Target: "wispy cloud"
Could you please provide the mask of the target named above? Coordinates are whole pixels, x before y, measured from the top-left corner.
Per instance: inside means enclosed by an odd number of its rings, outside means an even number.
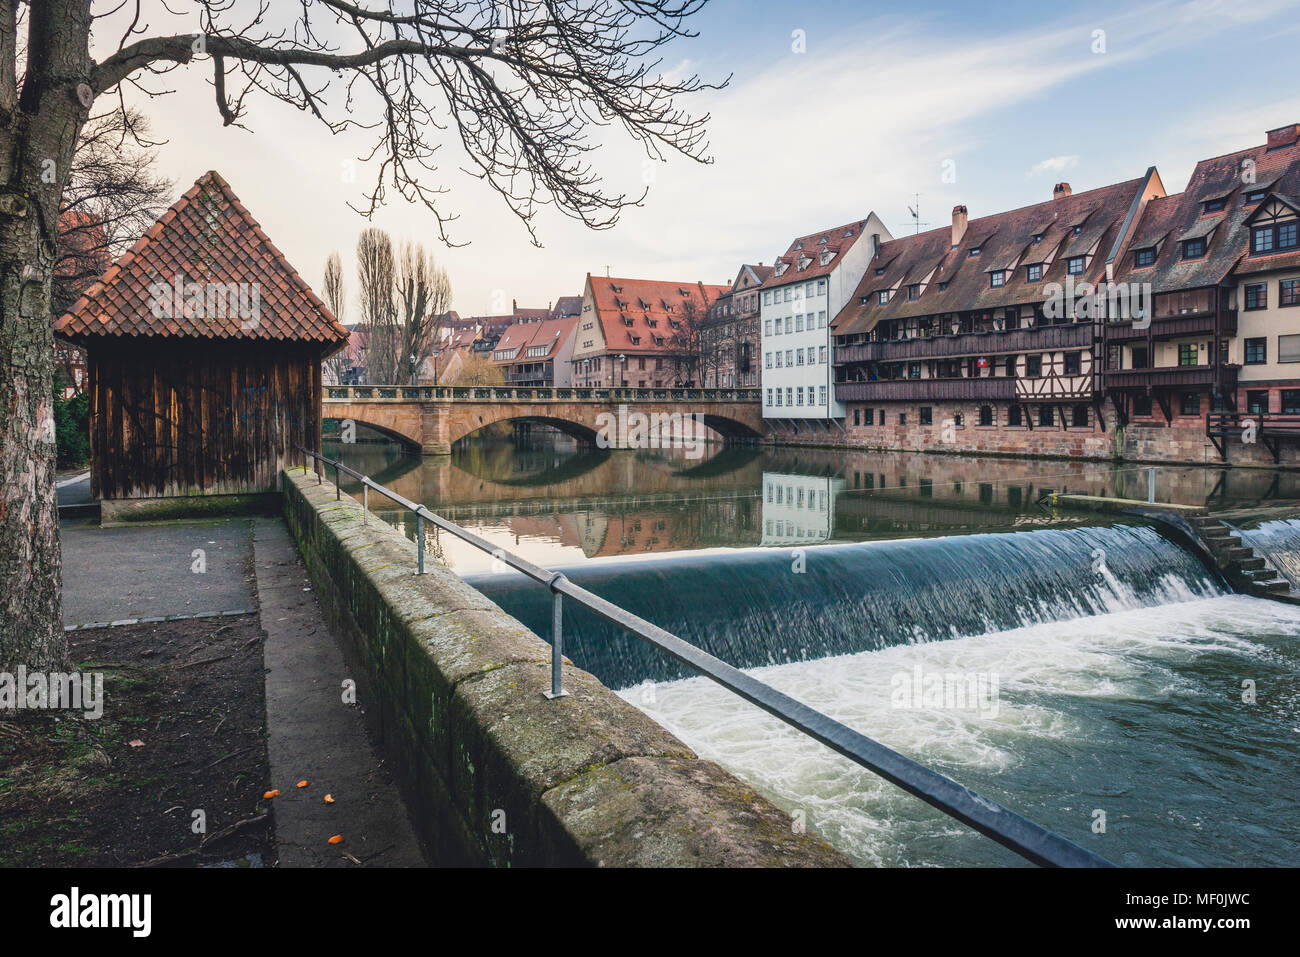
[[[1079,166],[1079,157],[1075,155],[1063,155],[1048,158],[1041,161],[1033,166],[1026,175],[1027,180],[1047,173],[1057,173]]]

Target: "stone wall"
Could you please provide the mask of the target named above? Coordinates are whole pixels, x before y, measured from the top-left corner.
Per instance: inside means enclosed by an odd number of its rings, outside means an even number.
[[[549,686],[550,646],[447,569],[429,562],[424,576],[415,575],[416,545],[371,515],[364,526],[359,504],[304,468],[285,472],[284,511],[322,603],[359,667],[364,707],[377,713],[383,746],[401,783],[417,829],[435,861],[446,864],[660,866],[845,866],[848,860],[811,834],[799,834],[787,814],[714,764],[703,760],[652,720],[566,660],[563,683],[570,696],[551,702],[542,695]]]

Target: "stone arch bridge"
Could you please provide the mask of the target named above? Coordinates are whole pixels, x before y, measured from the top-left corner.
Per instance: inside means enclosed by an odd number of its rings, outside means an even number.
[[[766,438],[758,389],[638,388],[403,386],[370,385],[366,386],[326,386],[323,401],[323,419],[352,420],[429,454],[450,454],[453,443],[495,422],[519,421],[545,424],[594,446],[602,429],[613,448],[634,447],[639,441],[634,413],[641,413],[651,423],[660,423],[664,439],[683,416],[693,416],[728,441],[757,441]],[[622,423],[622,427],[608,428],[611,422]]]

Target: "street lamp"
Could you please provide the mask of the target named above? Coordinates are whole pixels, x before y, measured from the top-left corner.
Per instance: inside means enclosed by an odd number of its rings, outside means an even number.
[[[626,371],[627,357],[625,354],[621,354],[617,357],[621,366],[619,386],[622,387],[626,387]]]
[[[414,386],[416,383],[416,367],[417,355],[413,352],[410,357],[411,370],[410,377],[410,385]]]

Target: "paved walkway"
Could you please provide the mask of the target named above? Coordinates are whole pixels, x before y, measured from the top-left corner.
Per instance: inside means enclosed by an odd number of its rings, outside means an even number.
[[[65,628],[163,617],[256,612],[266,636],[264,651],[268,746],[272,784],[281,794],[272,800],[280,866],[422,866],[426,865],[397,788],[367,730],[362,711],[342,703],[342,681],[353,675],[322,615],[298,552],[282,520],[240,518],[207,522],[176,522],[107,528],[79,520],[61,522]],[[329,837],[341,833],[342,843],[330,846]],[[196,565],[195,548],[203,551],[203,565]],[[305,789],[295,787],[300,779],[311,782]],[[323,803],[328,792],[335,803]]]
[[[260,518],[254,522],[254,561],[261,620],[267,636],[265,647],[268,748],[273,786],[281,792],[273,802],[280,867],[422,866],[426,865],[399,793],[371,742],[362,712],[342,702],[342,682],[353,674],[322,616],[301,558],[282,520]],[[341,833],[344,842],[330,846],[329,837]],[[295,787],[300,779],[311,782],[305,789]],[[336,800],[331,805],[323,802],[327,792]]]
[[[102,528],[87,521],[64,521],[60,527],[63,563],[64,628],[200,614],[249,613],[256,605],[251,580],[252,548],[247,517],[215,521]]]

